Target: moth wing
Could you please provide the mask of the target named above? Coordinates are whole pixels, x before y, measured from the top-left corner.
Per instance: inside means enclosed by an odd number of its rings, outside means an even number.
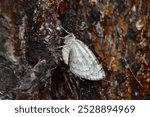
[[[83,78],[90,80],[99,80],[104,78],[105,77],[105,73],[101,65],[97,60],[95,56],[92,52],[84,43],[79,40],[76,39],[76,40],[71,47],[69,58],[69,66],[71,71],[76,75]]]
[[[70,46],[64,46],[62,49],[62,55],[64,63],[68,65],[69,60],[70,48],[71,50]]]

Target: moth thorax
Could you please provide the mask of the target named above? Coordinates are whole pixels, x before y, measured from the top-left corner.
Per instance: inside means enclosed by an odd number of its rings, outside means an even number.
[[[71,33],[64,37],[65,41],[63,42],[66,44],[71,44],[75,41],[75,37],[73,33]]]

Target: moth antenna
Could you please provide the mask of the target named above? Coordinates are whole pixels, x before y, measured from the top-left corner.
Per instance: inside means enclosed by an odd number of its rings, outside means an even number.
[[[65,31],[65,33],[69,34],[71,32],[69,32],[64,28],[62,26],[60,21],[58,19],[57,22],[57,28],[55,28],[59,31]]]
[[[65,29],[62,27],[63,30],[68,34],[70,34],[70,32],[69,32]]]

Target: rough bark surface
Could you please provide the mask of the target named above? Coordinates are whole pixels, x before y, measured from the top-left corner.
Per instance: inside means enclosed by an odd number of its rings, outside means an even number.
[[[150,0],[1,0],[0,3],[0,99],[20,100],[21,99],[81,99],[83,100],[88,99],[92,100],[96,99],[100,100],[107,99],[150,99],[150,15]],[[58,30],[58,27],[62,27],[67,31],[73,33],[77,38],[85,43],[93,52],[99,61],[103,66],[106,73],[106,78],[99,81],[90,81],[79,78],[70,72],[68,66],[62,61],[61,48],[57,49],[57,47],[62,46],[64,40],[62,39],[66,34],[66,32],[62,30]]]

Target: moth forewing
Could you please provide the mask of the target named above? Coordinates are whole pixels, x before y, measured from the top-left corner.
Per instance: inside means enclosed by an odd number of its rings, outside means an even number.
[[[103,78],[104,78],[105,75],[101,65],[100,65],[95,56],[88,48],[84,43],[79,40],[77,40],[72,47],[70,54],[69,64],[70,68],[71,71],[76,75],[89,80],[99,80]]]

